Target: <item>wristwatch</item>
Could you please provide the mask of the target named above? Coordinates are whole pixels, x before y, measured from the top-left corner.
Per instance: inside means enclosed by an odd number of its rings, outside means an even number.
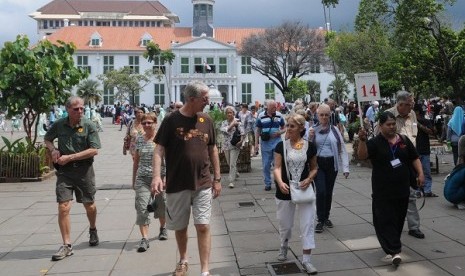
[[[221,182],[221,177],[219,178],[214,178],[214,182]]]

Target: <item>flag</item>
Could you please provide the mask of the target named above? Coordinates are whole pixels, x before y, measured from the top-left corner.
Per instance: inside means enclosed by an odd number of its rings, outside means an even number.
[[[211,68],[207,62],[204,62],[205,69],[208,71],[211,71]]]

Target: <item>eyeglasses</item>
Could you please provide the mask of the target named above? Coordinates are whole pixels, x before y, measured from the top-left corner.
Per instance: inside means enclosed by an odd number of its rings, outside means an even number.
[[[72,110],[76,112],[78,111],[82,111],[85,109],[82,107],[78,107],[76,108],[72,108]]]
[[[322,113],[318,114],[320,117],[328,117],[331,115],[328,113]]]
[[[155,122],[142,122],[141,124],[145,126],[145,125],[149,126],[153,124]]]

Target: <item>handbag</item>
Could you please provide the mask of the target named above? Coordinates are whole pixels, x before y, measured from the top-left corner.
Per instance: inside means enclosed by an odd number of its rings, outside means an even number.
[[[288,169],[287,155],[286,144],[286,139],[283,143],[284,160],[287,176],[288,177],[290,190],[291,200],[294,204],[303,203],[311,203],[315,201],[316,200],[316,196],[314,188],[314,181],[312,181],[311,186],[304,190],[300,188],[300,182],[297,180],[292,180]]]
[[[128,151],[130,147],[131,137],[128,133],[124,138],[123,141],[123,152],[127,151],[127,149]]]
[[[157,207],[157,203],[155,197],[156,196],[152,196],[150,201],[149,202],[147,206],[147,211],[150,213],[152,213],[156,211]]]
[[[231,145],[236,146],[241,140],[241,134],[238,127],[237,126],[232,136],[230,141]]]

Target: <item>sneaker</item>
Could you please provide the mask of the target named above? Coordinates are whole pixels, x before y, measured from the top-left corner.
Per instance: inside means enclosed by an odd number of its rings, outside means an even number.
[[[328,219],[329,220],[326,220],[324,224],[325,224],[325,226],[329,228],[333,228],[334,226],[332,222]]]
[[[89,245],[92,246],[97,246],[99,243],[99,238],[97,233],[97,229],[89,229]]]
[[[422,195],[421,191],[415,191],[414,195],[415,195],[416,198],[421,198],[422,196]]]
[[[426,197],[438,197],[438,195],[432,192],[427,192],[423,195]]]
[[[271,186],[266,186],[265,189],[265,191],[271,191]]]
[[[179,262],[176,266],[176,268],[172,275],[173,276],[187,276],[188,274],[188,263],[186,262]]]
[[[303,262],[302,265],[304,269],[308,274],[313,275],[318,273],[317,269],[309,262]]]
[[[56,261],[61,260],[68,256],[70,256],[74,254],[73,251],[72,246],[64,245],[62,245],[56,253],[52,255],[52,261]]]
[[[315,228],[315,232],[318,233],[322,233],[324,229],[323,222],[318,222]]]
[[[164,228],[160,228],[160,232],[158,238],[160,240],[167,240],[168,238],[168,234],[167,229],[163,227]]]
[[[143,252],[148,251],[146,250],[150,247],[149,244],[148,240],[146,238],[142,238],[139,244],[139,246],[137,250],[139,252]]]
[[[234,183],[229,183],[228,187],[232,189],[233,187],[234,189]]]
[[[402,260],[400,255],[399,254],[395,254],[392,258],[392,264],[396,266],[398,266],[401,262]]]
[[[286,261],[287,259],[287,255],[288,247],[286,246],[281,246],[280,249],[277,259],[282,262],[282,261]]]

